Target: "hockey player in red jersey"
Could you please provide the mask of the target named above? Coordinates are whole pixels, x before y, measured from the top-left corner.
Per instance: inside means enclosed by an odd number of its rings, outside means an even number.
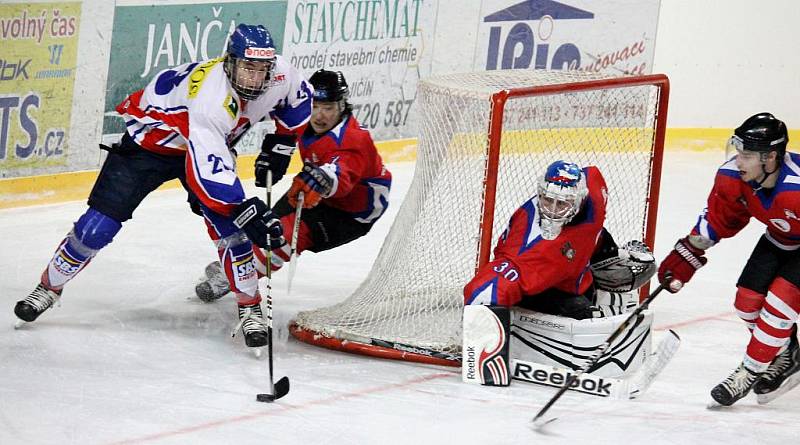
[[[285,243],[278,217],[258,198],[247,199],[236,172],[234,144],[254,124],[270,117],[285,131],[304,126],[310,117],[312,90],[298,71],[276,54],[271,34],[262,26],[240,24],[230,36],[225,57],[190,63],[161,71],[143,89],[133,93],[116,108],[128,127],[120,142],[106,148],[109,152],[88,200],[89,209],[82,215],[57,249],[35,290],[16,304],[15,313],[22,321],[32,322],[60,298],[64,285],[86,266],[99,250],[109,244],[143,199],[166,181],[178,178],[190,194],[190,200],[197,201],[219,253],[230,286],[236,293],[240,323],[247,346],[256,347],[266,345],[267,331],[260,305],[252,244],[269,249],[278,248]]]
[[[606,212],[607,191],[605,181],[600,171],[592,166],[581,169],[577,164],[557,160],[548,167],[540,183],[537,194],[519,208],[512,216],[508,226],[494,250],[494,259],[479,269],[475,276],[464,288],[465,304],[518,306],[577,319],[591,318],[591,296],[593,277],[589,267],[592,255],[615,242],[603,228]]]
[[[304,192],[304,202],[298,234],[297,253],[325,251],[350,242],[368,233],[374,224],[384,213],[388,205],[388,197],[391,186],[391,174],[385,166],[368,131],[362,128],[352,113],[352,106],[348,103],[349,89],[342,72],[319,70],[308,79],[314,88],[311,121],[297,141],[303,162],[302,171],[294,177],[289,191],[276,203],[273,210],[280,218],[287,240],[292,238],[298,194]],[[296,140],[290,136],[278,136],[264,144],[255,165],[256,187],[266,186],[267,171],[271,171],[274,184],[285,175]],[[229,291],[226,281],[220,279],[219,264],[213,263],[206,267],[207,280],[200,283],[196,289],[198,296],[205,301],[217,300]],[[273,251],[271,262],[273,271],[280,269],[290,258],[289,245]],[[254,249],[259,274],[266,274],[266,258],[259,249]]]
[[[753,217],[766,225],[766,230],[756,245],[738,280],[734,307],[752,334],[743,361],[731,375],[710,391],[714,400],[721,405],[731,405],[753,389],[762,402],[763,396],[777,390],[786,380],[800,369],[796,324],[800,310],[800,188],[800,155],[786,152],[788,133],[785,124],[769,113],[760,113],[750,117],[736,130],[728,143],[729,160],[719,168],[705,209],[689,235],[679,240],[659,268],[659,278],[671,293],[677,292],[689,281],[697,269],[706,264],[705,251],[721,240],[736,235]]]

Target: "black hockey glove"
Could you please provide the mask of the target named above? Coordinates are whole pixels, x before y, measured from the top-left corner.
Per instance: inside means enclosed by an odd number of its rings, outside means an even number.
[[[233,222],[236,227],[244,231],[247,236],[253,243],[262,248],[270,250],[278,249],[287,243],[283,236],[283,229],[280,221],[277,217],[267,206],[263,201],[256,197],[253,197],[243,202],[232,212]]]
[[[261,151],[255,162],[255,183],[256,187],[266,187],[267,170],[272,172],[272,184],[277,183],[285,174],[288,168],[290,162],[291,156],[296,148],[296,136],[293,134],[286,135],[278,134],[266,134],[262,143]]]

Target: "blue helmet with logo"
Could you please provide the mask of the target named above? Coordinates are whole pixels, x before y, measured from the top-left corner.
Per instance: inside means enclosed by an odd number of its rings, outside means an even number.
[[[241,98],[248,100],[254,100],[266,91],[274,70],[276,59],[276,51],[272,37],[268,30],[262,25],[255,25],[239,24],[229,38],[224,67],[233,88]]]
[[[549,240],[555,239],[560,233],[563,226],[568,223],[580,210],[588,191],[584,175],[581,168],[575,163],[560,160],[554,162],[548,166],[538,185],[538,197],[537,204],[543,238]]]

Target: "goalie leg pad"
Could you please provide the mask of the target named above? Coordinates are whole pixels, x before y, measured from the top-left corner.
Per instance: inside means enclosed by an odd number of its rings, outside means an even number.
[[[468,305],[464,307],[463,320],[462,381],[470,383],[477,383],[489,386],[508,386],[510,382],[509,373],[509,336],[510,314],[509,308],[500,306]]]
[[[580,369],[592,355],[599,345],[605,342],[608,338],[629,315],[625,314],[610,317],[579,320],[536,312],[514,307],[512,313],[511,339],[510,343],[511,359],[538,363],[566,369]],[[640,318],[625,332],[616,339],[594,369],[588,371],[599,377],[621,377],[630,375],[638,369],[650,354],[652,348],[651,331],[653,312],[645,309]]]
[[[595,301],[592,307],[593,317],[596,318],[614,316],[632,312],[638,306],[638,295],[634,292],[610,292],[598,289],[595,294]]]

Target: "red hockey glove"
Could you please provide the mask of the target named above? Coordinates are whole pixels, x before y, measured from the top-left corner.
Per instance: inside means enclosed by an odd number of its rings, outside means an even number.
[[[658,271],[658,277],[660,282],[665,285],[665,289],[672,293],[678,292],[692,277],[696,270],[707,264],[707,259],[703,256],[705,251],[693,246],[687,237],[678,240],[675,245],[674,249],[662,262]]]
[[[304,194],[304,201],[303,208],[312,208],[319,204],[323,197],[328,197],[331,193],[333,185],[333,179],[324,170],[307,162],[300,173],[294,177],[291,187],[288,193],[288,202],[292,207],[296,207],[298,194],[302,191]]]

